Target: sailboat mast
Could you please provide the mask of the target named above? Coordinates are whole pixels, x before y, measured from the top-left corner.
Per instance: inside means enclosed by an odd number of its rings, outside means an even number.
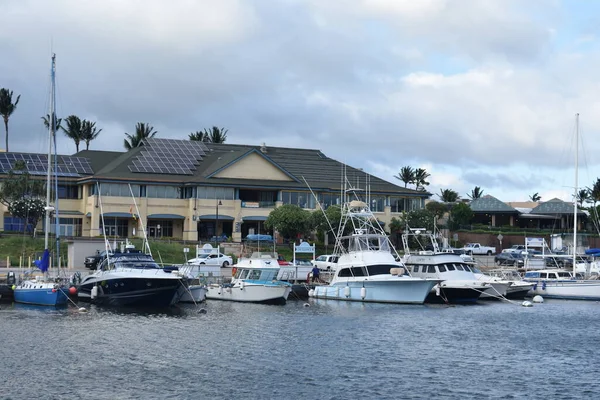
[[[51,90],[49,124],[49,130],[47,171],[46,188],[46,205],[45,209],[46,213],[45,218],[45,249],[49,249],[49,241],[50,219],[51,209],[50,205],[51,193],[51,182],[52,160],[51,156],[52,152],[52,145],[55,128],[55,54],[52,55],[51,74]]]
[[[576,121],[575,144],[575,170],[574,203],[574,214],[573,218],[574,222],[573,231],[573,272],[574,278],[576,275],[576,264],[577,242],[577,220],[578,182],[578,159],[579,137],[579,113],[576,113]]]

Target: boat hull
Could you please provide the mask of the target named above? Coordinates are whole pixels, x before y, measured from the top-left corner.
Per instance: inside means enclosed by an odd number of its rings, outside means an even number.
[[[534,285],[529,292],[530,296],[540,295],[545,298],[549,298],[573,300],[581,300],[600,301],[600,281],[596,280],[586,281],[566,280],[562,281],[546,281],[534,282]]]
[[[288,297],[292,290],[292,286],[288,284],[284,285],[272,285],[248,284],[240,285],[239,283],[235,285],[209,285],[207,289],[206,298],[212,300],[218,300],[267,304],[282,305],[286,303]]]
[[[186,303],[198,303],[204,301],[206,298],[207,288],[203,285],[191,285],[186,288],[182,286],[179,290],[181,294],[180,297],[179,302]]]
[[[178,293],[181,284],[179,279],[141,278],[128,278],[125,277],[106,280],[95,280],[81,284],[78,288],[78,299],[84,301],[89,301],[95,304],[106,306],[123,307],[167,307],[173,305],[179,300]],[[92,299],[92,289],[97,284],[97,296]]]
[[[475,304],[482,294],[482,290],[469,287],[441,287],[438,294],[437,288],[430,291],[425,301],[426,303],[439,304],[444,304],[448,303],[453,304]]]
[[[408,304],[423,304],[429,292],[439,282],[417,279],[413,280],[396,280],[348,282],[339,282],[324,286],[316,286],[311,292],[311,297],[323,299],[364,302]]]
[[[53,284],[40,284],[34,282],[31,286],[35,287],[27,287],[27,284],[16,286],[13,292],[14,300],[17,303],[46,306],[63,306],[67,304],[68,292],[68,288],[61,287],[55,288]]]
[[[499,300],[506,297],[509,285],[508,283],[490,282],[490,287],[483,292],[479,298],[479,299],[484,300]]]

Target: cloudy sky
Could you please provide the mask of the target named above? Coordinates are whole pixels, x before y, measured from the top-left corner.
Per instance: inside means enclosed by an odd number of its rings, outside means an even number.
[[[227,142],[320,149],[329,156],[401,185],[394,177],[403,166],[423,167],[431,174],[429,190],[436,195],[442,189],[454,189],[464,198],[476,186],[504,201],[525,201],[536,191],[545,201],[555,197],[570,200],[574,184],[575,114],[580,112],[580,153],[579,186],[589,186],[599,177],[600,131],[600,2],[545,0],[215,0],[211,1],[191,0],[0,0],[0,85],[22,95],[17,109],[10,120],[10,151],[45,152],[46,140],[40,117],[48,112],[50,54],[57,53],[57,112],[60,118],[72,114],[95,121],[104,130],[90,148],[123,151],[124,132],[132,133],[135,122],[150,122],[162,137],[186,139],[191,132],[215,125],[229,129]],[[74,154],[75,144],[61,136],[59,153]]]

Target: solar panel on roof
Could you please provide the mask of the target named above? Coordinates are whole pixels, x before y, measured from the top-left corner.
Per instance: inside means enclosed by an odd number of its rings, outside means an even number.
[[[43,175],[47,174],[47,166],[48,160],[47,155],[20,153],[0,153],[0,173],[6,173],[13,169],[16,162],[20,161],[24,162],[28,172],[35,175]],[[94,174],[88,159],[82,157],[58,156],[56,171],[57,175],[78,177],[83,175]],[[54,160],[52,160],[52,168],[54,168]]]
[[[148,138],[143,140],[143,146],[139,154],[128,167],[131,172],[149,172],[163,174],[188,175],[192,175],[196,169],[196,167],[209,150],[203,142],[196,141],[154,138]]]

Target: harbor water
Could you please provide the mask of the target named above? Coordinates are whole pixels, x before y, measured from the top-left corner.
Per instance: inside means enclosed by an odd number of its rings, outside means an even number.
[[[80,313],[76,308],[52,309],[10,304],[0,304],[1,399],[327,399],[581,399],[600,398],[600,363],[597,324],[600,306],[597,302],[550,301],[527,308],[514,303],[489,302],[470,306],[412,306],[352,303],[312,299],[308,301],[290,301],[284,307],[222,302],[215,302],[154,311],[131,310],[126,312],[87,306],[90,312]]]

